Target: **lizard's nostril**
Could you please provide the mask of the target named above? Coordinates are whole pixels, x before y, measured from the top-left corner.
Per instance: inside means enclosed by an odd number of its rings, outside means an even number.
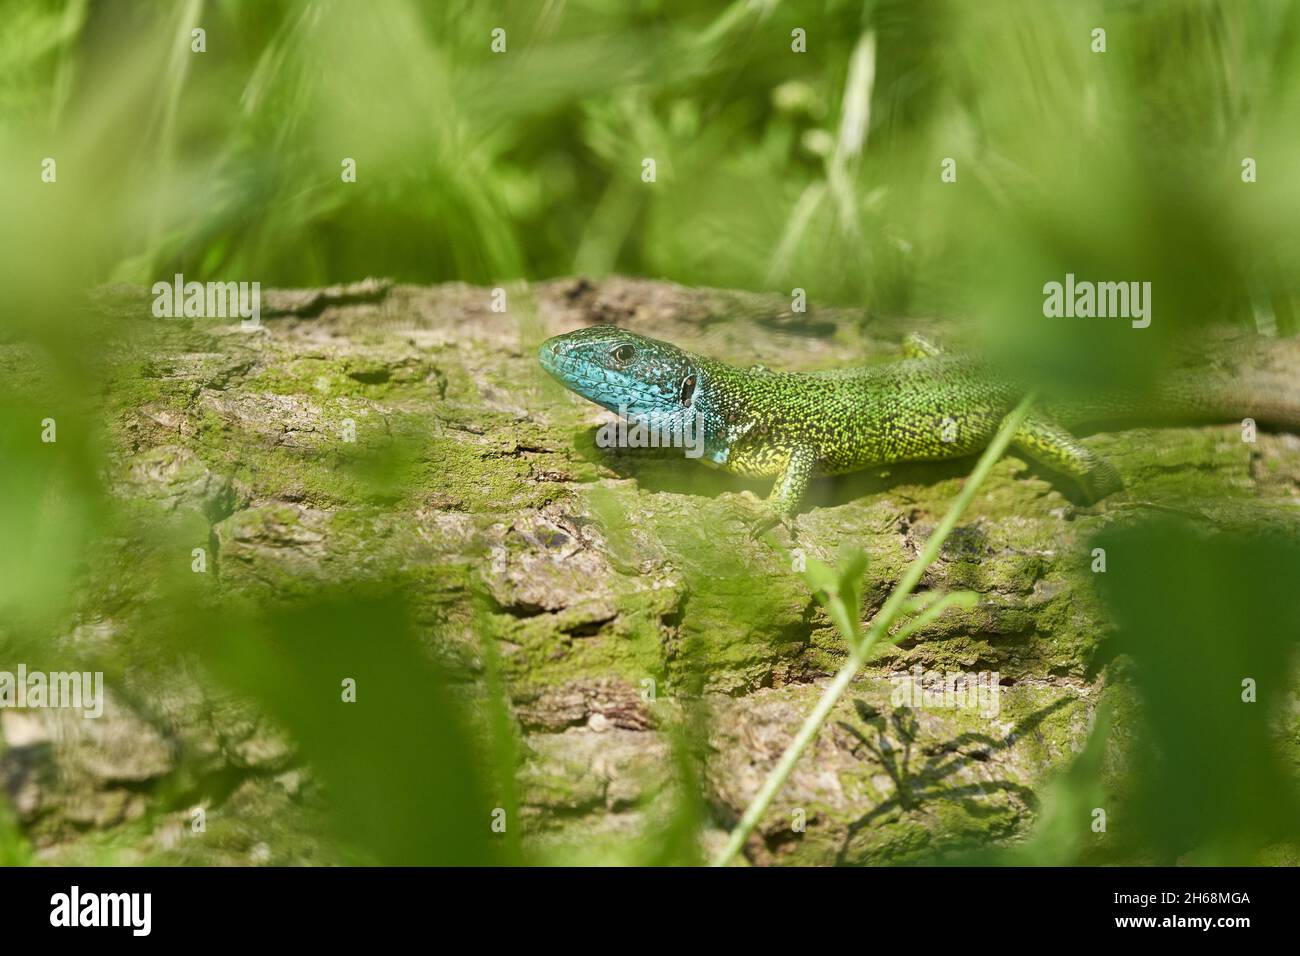
[[[572,348],[573,343],[564,336],[556,336],[546,339],[540,347],[555,356],[562,356]]]
[[[539,346],[537,356],[542,367],[553,374],[559,374],[571,349],[572,343],[566,342],[560,337],[554,337],[545,341]]]

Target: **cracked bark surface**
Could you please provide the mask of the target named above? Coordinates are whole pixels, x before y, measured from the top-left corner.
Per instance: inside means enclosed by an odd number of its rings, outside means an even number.
[[[94,309],[141,331],[146,352],[113,380],[105,410],[113,496],[187,525],[211,553],[213,588],[266,596],[294,595],[305,583],[393,577],[406,582],[433,652],[470,687],[482,678],[482,641],[497,641],[525,758],[519,775],[527,841],[580,855],[625,838],[655,816],[667,796],[668,728],[687,699],[703,703],[712,720],[702,778],[716,842],[744,808],[843,658],[841,641],[785,553],[748,539],[743,491],[767,491],[669,455],[598,449],[593,435],[604,414],[544,379],[532,354],[541,337],[588,324],[610,322],[739,364],[806,370],[896,357],[905,332],[946,330],[827,308],[794,316],[783,299],[619,278],[562,280],[509,289],[509,312],[492,312],[490,291],[460,284],[416,288],[374,280],[322,290],[265,291],[260,330],[216,320],[153,320],[145,290],[117,287],[98,292]],[[1245,445],[1237,425],[1092,435],[1086,442],[1120,467],[1130,493],[1093,509],[1080,509],[1049,479],[1012,454],[1002,460],[921,587],[979,592],[977,607],[949,612],[903,645],[878,652],[800,763],[747,851],[754,863],[894,863],[939,849],[1017,839],[1032,822],[1040,787],[1080,749],[1099,701],[1111,692],[1106,620],[1090,586],[1090,534],[1142,508],[1171,507],[1219,523],[1261,519],[1294,528],[1300,499],[1300,439],[1268,433]],[[76,720],[54,711],[0,711],[0,773],[30,840],[48,860],[82,860],[115,837],[137,858],[166,862],[314,862],[329,858],[312,836],[319,795],[291,745],[244,703],[222,696],[160,650],[130,642],[131,616],[148,612],[146,579],[125,600],[96,585],[60,642],[119,645],[126,663],[101,722]],[[867,550],[866,615],[875,611],[948,505],[971,463],[908,465],[817,483],[790,545],[830,562],[846,544]],[[894,706],[890,678],[919,667],[1000,673],[1001,711],[993,720],[967,710]],[[209,840],[188,839],[188,800],[216,791]],[[130,575],[131,541],[105,545],[113,574]],[[0,345],[7,371],[32,359],[20,345]]]

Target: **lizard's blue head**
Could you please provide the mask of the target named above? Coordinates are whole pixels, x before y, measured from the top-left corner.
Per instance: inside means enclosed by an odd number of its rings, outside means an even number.
[[[551,338],[541,345],[538,356],[541,365],[563,385],[585,398],[610,410],[650,421],[682,417],[692,413],[702,372],[698,358],[670,344],[610,326],[594,326]]]

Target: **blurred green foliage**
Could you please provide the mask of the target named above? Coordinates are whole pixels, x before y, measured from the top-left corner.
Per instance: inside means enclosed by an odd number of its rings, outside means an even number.
[[[487,791],[483,766],[476,755],[491,738],[476,738],[466,704],[423,650],[400,599],[359,583],[342,583],[287,607],[243,609],[228,602],[217,613],[192,615],[182,648],[196,653],[225,687],[262,703],[271,718],[287,730],[329,794],[331,818],[338,837],[359,862],[393,865],[478,865],[512,862],[519,851],[513,840],[516,808]],[[507,825],[499,833],[491,828],[494,812]]]
[[[1300,798],[1294,754],[1277,746],[1280,733],[1294,746],[1294,735],[1286,730],[1293,717],[1297,636],[1300,632],[1300,609],[1292,583],[1300,567],[1300,543],[1279,533],[1211,532],[1165,519],[1107,532],[1097,540],[1110,559],[1101,586],[1116,616],[1118,649],[1132,657],[1134,682],[1142,701],[1141,722],[1148,732],[1138,737],[1136,786],[1123,844],[1146,847],[1162,861],[1225,865],[1254,863],[1263,849],[1280,842],[1300,846]]]
[[[1300,789],[1295,774],[1295,674],[1300,614],[1291,583],[1300,567],[1300,543],[1274,529],[1257,533],[1195,525],[1163,515],[1112,527],[1091,542],[1105,551],[1109,564],[1098,585],[1114,615],[1113,642],[1122,682],[1109,688],[1083,752],[1043,791],[1034,833],[1022,843],[1005,849],[984,848],[948,858],[948,862],[1007,865],[1134,864],[1236,866],[1293,860],[1300,849]]]
[[[814,301],[995,317],[1017,333],[1041,328],[1041,284],[1066,273],[1154,281],[1164,327],[1209,317],[1249,318],[1266,305],[1288,318],[1295,289],[1296,160],[1300,158],[1296,7],[1282,0],[1039,3],[930,0],[530,2],[70,2],[19,0],[0,5],[7,26],[0,56],[0,163],[9,230],[5,259],[26,258],[59,273],[147,282],[174,272],[306,287],[376,274],[423,282],[457,279],[478,283],[619,270],[697,284],[809,292]],[[59,160],[59,189],[38,189],[43,156]],[[1244,156],[1258,160],[1258,183],[1240,181]],[[193,27],[206,30],[206,53],[189,51]],[[343,158],[357,160],[358,182],[341,182]],[[940,162],[956,159],[957,182],[941,182]],[[640,179],[645,157],[657,160],[656,183]],[[494,28],[506,30],[506,52],[490,50]],[[1106,29],[1106,52],[1093,52],[1092,29]],[[793,30],[805,31],[807,52],[793,52]]]

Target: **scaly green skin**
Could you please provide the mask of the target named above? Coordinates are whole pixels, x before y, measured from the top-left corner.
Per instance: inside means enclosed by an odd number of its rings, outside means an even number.
[[[673,345],[612,327],[596,326],[548,339],[539,350],[539,362],[565,386],[593,402],[655,428],[682,428],[692,415],[704,428],[704,461],[743,476],[776,478],[769,501],[780,517],[793,514],[810,479],[896,462],[941,460],[975,454],[992,439],[1002,418],[1023,396],[1025,386],[999,377],[977,359],[946,355],[922,339],[910,336],[905,345],[906,360],[884,365],[803,374],[737,368],[683,351]],[[1143,405],[1118,397],[1067,406],[1049,406],[1024,423],[1013,441],[1022,453],[1074,478],[1092,501],[1123,488],[1116,469],[1080,444],[1063,425],[1130,417],[1143,412],[1155,417],[1232,418],[1219,410],[1225,403],[1220,393],[1180,383]]]

